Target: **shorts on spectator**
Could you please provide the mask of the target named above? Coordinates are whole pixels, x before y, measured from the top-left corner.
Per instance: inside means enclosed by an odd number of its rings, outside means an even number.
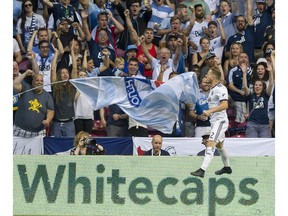
[[[44,129],[38,132],[33,132],[27,131],[15,125],[13,125],[13,136],[21,137],[26,138],[30,138],[38,136],[46,136],[46,129]]]

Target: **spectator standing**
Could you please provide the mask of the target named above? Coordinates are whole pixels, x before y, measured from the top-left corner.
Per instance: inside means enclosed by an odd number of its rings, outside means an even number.
[[[275,7],[272,7],[271,10],[272,14],[271,15],[272,20],[272,24],[266,27],[265,32],[264,31],[265,42],[270,41],[270,40],[275,42]]]
[[[97,42],[93,39],[89,30],[87,20],[88,14],[85,12],[81,12],[83,24],[83,33],[84,31],[86,41],[87,41],[90,54],[90,56],[93,60],[95,67],[100,67],[104,64],[103,61],[103,57],[101,53],[102,50],[106,48],[109,52],[109,60],[110,58],[109,68],[102,72],[100,76],[113,76],[112,70],[114,67],[114,63],[116,56],[115,50],[108,45],[109,43],[109,34],[107,28],[102,29],[98,31],[97,38]]]
[[[81,131],[85,131],[91,134],[92,132],[94,116],[94,111],[92,106],[85,95],[78,91],[77,91],[75,96],[74,105],[75,117],[74,121],[75,129],[75,134],[76,134]],[[105,57],[106,66],[102,66],[106,68],[102,68],[97,69],[100,71],[103,70],[108,67],[109,63],[108,62],[109,57],[108,56],[109,54],[107,49],[103,49],[102,53]],[[78,71],[76,57],[76,52],[71,51],[72,60],[73,64],[73,70],[74,70]],[[84,70],[80,70],[78,73],[78,77],[81,78],[86,78],[87,74]],[[104,116],[100,115],[102,123],[103,122],[105,122]],[[73,45],[73,42],[72,45],[71,49],[74,50],[73,48],[75,44],[75,40]]]
[[[92,1],[88,0],[79,0],[80,3],[85,10],[87,10],[88,14],[89,14],[88,19],[89,17],[89,30],[91,30],[95,28],[99,23],[98,22],[98,14],[102,12],[107,12],[105,13],[112,12],[107,6],[108,6],[108,1],[96,0]],[[110,1],[109,2],[110,4]]]
[[[201,38],[200,41],[199,46],[200,44],[200,50],[193,54],[192,59],[192,64],[196,64],[202,69],[206,66],[205,62],[206,58],[205,58],[209,52],[210,46],[210,40],[205,36]],[[215,57],[215,54],[214,55]]]
[[[13,80],[13,87],[18,93],[23,92],[19,100],[19,107],[17,111],[15,116],[15,120],[13,128],[13,135],[16,136],[27,138],[39,136],[46,136],[46,128],[49,127],[50,123],[53,118],[54,114],[54,105],[53,100],[50,94],[46,92],[43,88],[43,77],[41,74],[37,74],[33,75],[33,71],[29,69],[22,74],[21,74]],[[33,76],[32,87],[24,81],[25,77],[34,75]]]
[[[243,52],[243,48],[242,44],[238,43],[239,42],[235,42],[231,44],[229,54],[229,58],[225,60],[224,65],[224,75],[226,80],[228,80],[229,71],[233,68],[239,64],[239,55]]]
[[[180,22],[181,23],[175,22],[177,23],[173,23],[171,20],[171,17],[164,18],[161,22],[157,31],[157,35],[163,36],[172,32],[173,31],[179,33],[179,29],[184,29],[189,25],[189,19],[188,12],[187,8],[188,8],[185,4],[181,3],[179,4],[178,4],[175,12],[175,16],[173,17],[178,17]],[[180,28],[178,27],[179,24],[182,27]]]
[[[232,5],[233,3],[232,8],[229,0],[222,0],[220,4],[220,15],[221,21],[224,31],[226,34],[226,36],[227,40],[230,36],[234,35],[237,31],[235,24],[235,16],[237,15],[238,11],[238,6],[235,0],[234,2],[233,0]],[[227,44],[227,41],[226,42]]]
[[[269,125],[268,108],[268,101],[271,94],[274,83],[272,68],[271,66],[267,69],[269,72],[269,84],[266,89],[266,85],[264,80],[255,80],[253,87],[253,92],[252,94],[246,83],[247,66],[245,64],[241,65],[243,73],[243,87],[248,100],[249,108],[249,113],[248,120],[245,133],[246,137],[251,138],[271,138],[271,130]]]
[[[48,29],[51,29],[52,31],[56,31],[57,27],[57,21],[64,19],[62,18],[64,17],[70,20],[71,23],[77,22],[80,23],[81,19],[80,20],[80,16],[78,13],[70,3],[70,0],[59,0],[59,2],[52,2],[48,0],[43,0],[43,2],[51,12],[48,23]]]
[[[147,125],[142,124],[131,117],[129,116],[128,132],[130,136],[141,137],[148,137],[148,132]],[[128,62],[128,77],[139,77],[137,78],[147,79],[139,73],[138,66],[138,59],[136,58],[130,58]]]
[[[42,41],[39,43],[39,47],[40,53],[38,54],[36,54],[35,60],[39,69],[39,73],[43,75],[44,83],[45,86],[43,88],[48,92],[52,92],[51,81],[51,72],[52,68],[57,66],[56,64],[58,56],[57,56],[53,53],[50,52],[49,42],[47,41]],[[53,60],[54,58],[54,62]]]
[[[235,108],[235,112],[236,114],[235,118],[235,122],[239,123],[243,123],[246,119],[245,115],[247,114],[245,93],[243,89],[243,73],[242,69],[246,64],[247,70],[246,69],[247,77],[246,82],[247,86],[249,86],[252,73],[252,69],[250,66],[248,56],[247,54],[243,52],[239,56],[239,63],[236,67],[232,68],[230,72],[229,71],[228,83],[229,95],[230,95],[232,99],[232,103]]]
[[[255,63],[254,52],[254,40],[255,42],[254,34],[253,19],[252,14],[252,10],[251,6],[247,3],[247,20],[245,16],[241,15],[237,16],[236,21],[236,23],[237,33],[229,37],[226,45],[225,52],[225,56],[228,57],[228,53],[230,49],[231,43],[236,42],[241,43],[243,47],[243,51],[248,54],[250,63]]]
[[[181,3],[185,4],[188,8],[192,8],[191,7],[195,9],[196,11],[195,6],[197,5],[201,5],[202,8],[204,13],[204,17],[207,22],[210,22],[211,20],[211,16],[210,9],[206,2],[203,0],[186,0]],[[192,13],[193,12],[188,10],[188,15],[191,15]]]
[[[63,55],[64,51],[63,45],[57,33],[58,32],[52,32],[52,43],[51,41],[49,38],[48,34],[48,30],[45,28],[41,28],[36,31],[34,31],[32,36],[28,44],[27,49],[28,52],[32,51],[37,54],[40,52],[39,48],[39,44],[42,41],[47,41],[49,42],[49,46],[50,52],[54,53],[54,48],[53,50],[52,44],[59,50],[59,57],[61,57]],[[37,35],[39,43],[38,42],[37,46],[34,42],[36,35]]]
[[[16,38],[22,53],[26,53],[27,51],[27,46],[32,36],[34,31],[40,28],[46,27],[46,23],[43,17],[40,15],[33,12],[33,5],[31,0],[23,0],[22,5],[21,16],[18,21],[17,24],[17,33]],[[36,44],[38,43],[38,39],[36,39]]]
[[[152,149],[149,150],[144,153],[144,156],[170,156],[169,152],[166,152],[168,151],[162,149],[163,139],[161,135],[154,135],[151,142],[152,144]]]
[[[130,16],[130,11],[125,9],[124,13],[126,18],[126,23],[130,33],[131,42],[137,46],[137,50],[136,57],[138,58],[139,62],[139,70],[143,65],[144,67],[144,76],[149,79],[153,78],[152,77],[152,69],[151,65],[146,57],[143,52],[141,43],[139,41],[139,36],[136,31],[133,27]],[[154,36],[153,29],[149,28],[146,28],[143,35],[145,39],[145,43],[148,50],[151,55],[156,58],[158,50],[158,47],[154,44],[153,43]]]
[[[129,9],[130,13],[129,12],[130,15],[133,27],[139,36],[143,35],[144,31],[147,27],[147,25],[152,15],[152,10],[149,2],[148,2],[144,5],[146,9],[142,14],[141,11],[141,0],[133,0],[129,1],[126,1],[126,8]],[[133,44],[131,41],[130,36],[129,30],[127,26],[125,15],[124,13],[125,9],[121,4],[121,1],[117,0],[113,2],[121,18],[124,22],[124,30],[119,37],[118,48],[124,51],[128,45]]]
[[[95,26],[93,30],[92,28],[91,34],[92,38],[96,41],[94,42],[98,42],[98,34],[100,30],[104,29],[107,31],[108,35],[109,46],[115,50],[116,50],[116,38],[120,33],[124,31],[124,28],[122,24],[118,21],[115,18],[111,12],[100,12],[97,19],[98,21],[98,25]],[[84,11],[81,12],[82,17],[83,19],[83,15],[87,16]]]
[[[77,78],[77,70],[72,70],[72,76],[68,68],[61,68],[56,73],[56,66],[51,68],[51,83],[54,83],[52,87],[53,93],[53,97],[55,108],[55,113],[53,121],[51,127],[51,135],[57,137],[75,137],[75,127],[73,121],[75,115],[74,108],[74,103],[76,91],[75,87],[69,82],[70,76],[72,79]],[[55,53],[56,57],[53,58],[53,61],[56,61],[59,52],[56,48]]]
[[[177,67],[178,68],[180,52],[181,52],[181,47],[183,42],[182,39],[178,38],[176,52],[173,58],[174,59],[170,58],[171,54],[170,50],[165,47],[160,49],[159,56],[159,60],[153,57],[149,52],[144,41],[145,40],[143,36],[142,35],[140,39],[143,51],[143,52],[149,61],[152,66],[153,73],[152,74],[152,79],[165,82],[169,79],[169,75],[172,71],[176,71]]]
[[[210,21],[208,24],[208,34],[210,42],[209,52],[213,52],[218,58],[222,59],[222,56],[224,47],[226,40],[226,36],[223,27],[221,23],[221,19],[217,17],[216,21]],[[218,30],[220,31],[220,35],[218,34]],[[219,30],[218,28],[219,25]]]
[[[170,17],[170,18],[174,16],[174,10],[166,4],[165,4],[164,0],[152,0],[151,9],[152,7],[152,15],[149,21],[147,26],[148,28],[152,28],[154,32],[154,43],[157,47],[159,44],[160,39],[161,41],[162,36],[158,35],[157,32],[160,24],[162,20],[168,17]]]
[[[254,24],[254,30],[255,38],[257,38],[257,40],[255,40],[254,47],[254,55],[256,60],[257,60],[262,57],[263,57],[262,48],[265,41],[265,32],[266,28],[270,25],[272,25],[272,10],[270,9],[274,8],[274,0],[267,0],[269,1],[263,0],[256,0],[256,5],[255,14],[253,18]],[[247,4],[251,4],[251,0],[247,0]]]
[[[115,105],[110,105],[108,108],[108,113],[107,132],[107,136],[110,137],[127,137],[128,135],[128,115],[124,113],[120,107],[118,105],[114,104]]]

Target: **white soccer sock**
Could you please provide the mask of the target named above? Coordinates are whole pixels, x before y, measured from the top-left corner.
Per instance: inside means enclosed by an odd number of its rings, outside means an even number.
[[[221,158],[225,167],[226,167],[230,166],[229,159],[227,152],[224,148],[224,146],[222,149],[218,149],[219,152],[221,156]]]
[[[201,169],[206,170],[211,162],[214,156],[214,148],[210,147],[207,147],[205,151],[205,155],[204,160],[202,164]]]

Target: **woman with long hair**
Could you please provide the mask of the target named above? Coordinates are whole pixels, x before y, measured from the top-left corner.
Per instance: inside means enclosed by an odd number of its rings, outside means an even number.
[[[197,64],[200,68],[200,70],[206,66],[205,61],[205,56],[209,53],[210,45],[210,40],[206,37],[202,37],[199,43],[201,47],[201,51],[194,53],[192,57],[192,65],[193,65]]]
[[[243,48],[242,44],[235,42],[234,44],[233,42],[230,48],[229,58],[224,62],[224,67],[223,67],[225,79],[229,78],[228,77],[229,72],[231,69],[239,64],[239,55],[243,52]]]
[[[269,72],[269,83],[267,87],[265,81],[262,79],[258,79],[254,81],[253,87],[253,91],[252,93],[248,87],[246,73],[247,67],[241,65],[243,73],[243,88],[247,97],[248,104],[249,108],[248,120],[245,133],[248,138],[271,138],[271,130],[269,125],[268,106],[269,97],[270,97],[274,83],[273,72],[275,66],[266,68]]]
[[[68,68],[60,68],[56,73],[56,66],[51,69],[51,81],[53,88],[52,90],[55,109],[55,113],[52,125],[51,126],[51,135],[57,137],[73,137],[75,134],[75,127],[73,122],[75,114],[74,109],[74,103],[76,92],[76,88],[69,82],[70,76],[72,79],[77,78],[77,68],[76,70],[73,68],[71,77],[70,72]],[[55,55],[59,56],[59,51],[53,46],[55,53]],[[57,61],[57,58],[53,58],[53,61]]]
[[[36,31],[40,28],[46,28],[46,23],[42,15],[34,13],[33,10],[33,2],[30,0],[23,0],[22,5],[21,16],[18,21],[17,24],[16,30],[17,30],[16,38],[22,53],[26,53],[27,51],[27,46],[32,36],[34,31]],[[37,38],[35,38],[35,39],[35,44],[39,43]]]

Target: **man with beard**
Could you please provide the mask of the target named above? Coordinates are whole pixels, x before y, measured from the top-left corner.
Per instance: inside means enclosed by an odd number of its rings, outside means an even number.
[[[194,6],[195,16],[195,21],[192,29],[189,36],[188,40],[189,50],[189,54],[188,59],[192,59],[193,54],[199,52],[200,52],[200,39],[206,34],[207,30],[208,23],[205,19],[204,21],[204,13],[203,8],[201,4],[198,4]],[[192,61],[188,61],[188,65],[190,69],[191,67]]]
[[[170,59],[171,53],[169,49],[165,47],[161,48],[159,52],[158,59],[154,58],[149,52],[144,41],[146,41],[145,40],[144,36],[140,36],[140,41],[142,46],[143,52],[150,63],[152,67],[153,72],[152,73],[152,79],[164,82],[168,81],[170,73],[174,71],[178,68],[180,56],[181,48],[183,41],[181,38],[178,38],[177,43],[177,48],[174,55],[173,60],[171,57]]]
[[[129,8],[129,15],[131,19],[133,28],[134,28],[137,33],[137,35],[142,35],[147,27],[147,25],[152,15],[152,12],[151,7],[149,3],[145,4],[145,6],[146,10],[142,13],[141,12],[141,0],[128,0],[130,1],[126,1],[126,6],[128,10]],[[130,37],[130,32],[127,25],[125,16],[126,16],[124,13],[125,9],[121,4],[119,0],[116,0],[113,2],[120,16],[124,22],[124,29],[125,29],[120,36],[119,40],[117,45],[119,49],[125,50],[126,48],[129,44],[133,44]]]
[[[45,128],[49,127],[50,123],[54,116],[54,105],[53,101],[52,96],[43,89],[43,77],[41,74],[37,74],[33,75],[33,71],[29,69],[22,74],[21,74],[13,80],[13,87],[18,93],[23,92],[18,102],[19,106],[15,116],[15,120],[13,128],[13,135],[16,136],[27,138],[39,136],[39,135],[46,136],[46,132]],[[33,76],[32,87],[24,81],[27,76]],[[26,91],[33,88],[35,89],[28,91]]]
[[[228,38],[228,40],[225,49],[225,57],[229,56],[230,47],[233,42],[237,42],[243,45],[243,51],[248,54],[250,63],[254,63],[254,35],[254,28],[253,23],[252,8],[251,4],[247,4],[247,21],[245,17],[246,16],[240,15],[236,18],[236,23],[237,33]]]
[[[195,8],[195,6],[200,4],[202,6],[204,14],[205,19],[207,22],[211,21],[211,16],[210,9],[208,5],[205,1],[201,0],[187,0],[183,1],[183,3],[184,4],[189,8]],[[191,15],[193,13],[192,10],[188,11],[188,15]]]
[[[138,39],[139,36],[136,31],[133,27],[130,16],[130,12],[127,8],[124,13],[125,15],[127,25],[130,35],[131,41],[132,43],[137,45],[137,49],[136,56],[138,59],[140,64],[144,65],[144,76],[149,79],[153,78],[152,77],[152,69],[151,65],[146,57],[143,52],[141,43]],[[144,41],[149,52],[154,58],[156,58],[158,51],[158,47],[154,44],[153,43],[154,36],[153,29],[149,28],[146,28],[143,35],[145,40]],[[140,66],[139,64],[139,68],[140,70]]]

